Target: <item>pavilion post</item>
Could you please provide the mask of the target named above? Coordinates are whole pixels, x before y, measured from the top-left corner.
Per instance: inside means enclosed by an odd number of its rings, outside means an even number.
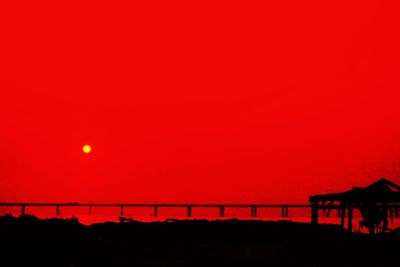
[[[317,202],[313,202],[311,206],[311,223],[315,225],[318,224],[318,204]]]
[[[340,214],[341,222],[341,226],[344,227],[345,221],[345,217],[346,209],[344,205],[340,208],[341,210]]]
[[[353,208],[354,207],[350,206],[348,208],[348,231],[351,232],[352,230],[352,226],[353,212]]]

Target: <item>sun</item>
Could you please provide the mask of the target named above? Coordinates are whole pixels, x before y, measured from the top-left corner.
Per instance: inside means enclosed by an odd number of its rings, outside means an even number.
[[[90,145],[87,144],[83,146],[82,149],[84,153],[89,154],[90,153],[92,149]]]

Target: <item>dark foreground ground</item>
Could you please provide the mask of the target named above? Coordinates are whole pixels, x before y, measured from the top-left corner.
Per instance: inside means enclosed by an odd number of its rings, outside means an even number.
[[[58,219],[42,220],[29,216],[17,218],[3,215],[0,219],[0,266],[66,266],[70,267],[81,266],[205,266],[375,266],[397,266],[400,247],[400,236],[396,234],[378,234],[374,236],[359,234],[349,234],[338,226],[330,225],[313,226],[309,224],[285,221],[277,222],[229,220],[223,221],[208,221],[204,220],[143,223],[139,222],[94,224],[90,226],[81,225],[76,219],[64,220]]]

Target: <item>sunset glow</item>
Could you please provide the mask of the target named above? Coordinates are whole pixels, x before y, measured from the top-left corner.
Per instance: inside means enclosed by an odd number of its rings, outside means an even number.
[[[67,1],[42,0],[36,1],[0,1],[0,82],[0,200],[4,201],[168,203],[306,203],[310,194],[346,191],[353,186],[365,186],[383,177],[400,184],[400,66],[400,1],[337,0],[235,1],[192,0],[116,1],[73,0]]]

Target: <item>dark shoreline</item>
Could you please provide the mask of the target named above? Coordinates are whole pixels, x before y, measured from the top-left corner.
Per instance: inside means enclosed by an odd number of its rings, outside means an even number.
[[[392,266],[400,247],[400,233],[370,235],[350,233],[336,225],[315,225],[286,221],[262,221],[218,220],[214,221],[200,220],[161,222],[151,222],[101,223],[88,226],[80,224],[76,219],[51,219],[41,220],[31,216],[15,217],[8,215],[0,217],[1,256],[0,266],[146,266],[350,266]]]

